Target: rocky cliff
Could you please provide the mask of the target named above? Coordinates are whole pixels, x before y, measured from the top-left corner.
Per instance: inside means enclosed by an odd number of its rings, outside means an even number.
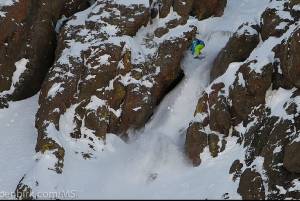
[[[201,155],[207,147],[213,157],[217,157],[225,149],[228,137],[233,136],[238,137],[238,141],[244,148],[245,152],[244,156],[233,161],[232,167],[228,173],[233,175],[233,180],[239,183],[238,191],[244,199],[299,199],[300,195],[295,186],[299,178],[299,131],[299,92],[298,77],[299,65],[298,59],[299,45],[299,13],[297,1],[272,1],[261,17],[261,23],[248,22],[240,27],[227,44],[216,59],[211,74],[211,84],[200,97],[195,113],[195,118],[187,131],[186,152],[195,166],[201,165]]]
[[[15,192],[18,199],[29,199],[42,198],[32,194],[43,190],[56,191],[66,188],[60,185],[70,170],[78,168],[69,166],[66,171],[66,161],[75,160],[74,154],[87,163],[93,163],[98,154],[107,151],[106,142],[108,135],[113,135],[125,142],[138,130],[143,130],[162,101],[185,77],[182,64],[186,65],[187,50],[195,37],[218,37],[221,32],[210,32],[211,36],[200,35],[210,26],[201,22],[221,19],[228,4],[227,0],[23,0],[0,0],[0,108],[9,107],[9,102],[27,99],[39,92],[39,106],[35,119],[35,125],[37,132],[36,154],[34,167],[21,178]],[[183,142],[185,137],[184,155],[195,168],[203,166],[208,152],[211,158],[219,158],[235,138],[242,150],[240,156],[230,160],[231,166],[226,172],[238,188],[234,190],[244,199],[300,199],[299,187],[300,169],[299,153],[300,149],[300,78],[300,61],[298,57],[300,34],[299,20],[300,16],[300,2],[296,0],[271,0],[258,21],[251,19],[240,24],[234,35],[224,29],[222,33],[231,35],[228,41],[211,63],[206,52],[203,60],[189,60],[192,66],[202,62],[210,68],[210,85],[201,93],[193,118],[187,129],[179,130]],[[146,182],[157,180],[158,173],[151,173]],[[122,175],[121,167],[116,167]]]
[[[87,8],[89,2],[85,1],[63,0],[64,1],[56,0],[47,0],[41,1],[21,0],[19,1],[8,1],[1,7],[0,24],[0,30],[1,34],[0,39],[1,46],[0,47],[0,64],[1,68],[0,75],[0,106],[4,108],[9,100],[21,100],[30,97],[40,90],[42,82],[54,60],[54,54],[56,47],[56,40],[55,25],[57,21],[62,15],[69,16],[80,10]]]
[[[81,154],[83,158],[91,158],[100,141],[105,140],[106,133],[114,133],[126,140],[128,129],[137,129],[143,127],[153,113],[155,108],[166,94],[178,83],[183,76],[180,64],[184,53],[189,46],[196,33],[196,27],[192,25],[188,19],[191,15],[202,18],[214,15],[221,16],[227,1],[209,3],[187,0],[161,1],[142,1],[108,0],[106,1],[97,1],[87,9],[72,16],[75,12],[87,7],[88,2],[78,1],[23,1],[17,2],[5,10],[4,20],[10,20],[17,11],[23,11],[19,21],[24,28],[19,31],[23,38],[19,39],[15,30],[7,33],[3,39],[8,43],[2,48],[6,51],[13,51],[13,54],[8,54],[9,58],[3,57],[2,65],[7,66],[7,71],[2,72],[7,76],[3,80],[3,102],[10,100],[17,100],[28,97],[40,90],[39,107],[36,117],[36,126],[38,133],[36,152],[43,155],[54,159],[38,169],[47,169],[58,174],[63,173],[66,148],[63,144],[73,141],[83,146],[68,150]],[[30,193],[36,184],[40,183],[39,179],[32,180],[31,176],[25,176],[21,181],[16,191],[25,193],[19,198],[31,198],[26,193]],[[20,63],[21,67],[25,71],[20,73],[18,81],[14,80],[17,65],[16,61]],[[8,48],[16,46],[25,46],[18,51]],[[65,16],[56,24],[61,26],[53,26],[61,16]],[[12,23],[11,27],[19,27],[17,23]],[[56,40],[55,29],[59,32]],[[8,92],[4,91],[13,88]],[[26,42],[27,37],[30,42]]]

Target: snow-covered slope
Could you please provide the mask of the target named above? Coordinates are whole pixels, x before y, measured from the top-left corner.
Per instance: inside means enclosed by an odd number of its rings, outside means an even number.
[[[1,180],[0,191],[13,191],[21,178],[26,173],[26,178],[22,182],[30,185],[33,191],[33,195],[42,198],[37,192],[68,192],[71,198],[75,195],[79,198],[173,198],[215,199],[242,198],[237,192],[238,184],[233,182],[229,170],[235,159],[244,157],[245,148],[237,143],[238,137],[228,137],[226,148],[218,157],[212,158],[207,147],[201,155],[202,163],[199,167],[192,167],[186,157],[184,149],[186,129],[194,118],[193,114],[200,95],[209,84],[210,70],[217,55],[240,25],[245,22],[252,22],[260,23],[260,17],[270,0],[228,0],[228,4],[222,17],[214,17],[200,21],[190,16],[188,23],[197,27],[199,32],[198,37],[206,41],[206,47],[203,53],[206,57],[202,59],[194,59],[189,51],[186,51],[181,64],[185,74],[183,79],[163,100],[155,111],[153,116],[144,128],[130,132],[129,139],[126,143],[114,134],[107,134],[105,143],[101,140],[94,143],[96,148],[91,158],[83,158],[81,154],[76,154],[74,150],[86,150],[85,144],[70,140],[60,140],[65,151],[64,162],[64,170],[61,175],[47,169],[57,160],[50,154],[43,154],[39,153],[34,156],[33,146],[36,140],[36,131],[34,127],[34,120],[37,107],[37,96],[20,102],[11,103],[8,109],[0,110],[0,123],[1,135],[0,150],[0,182]],[[73,121],[72,116],[65,114],[59,119],[63,129],[69,130]],[[272,97],[277,96],[274,92],[272,96],[268,96],[267,104],[274,108],[275,113],[281,112],[275,109],[279,103],[274,101]],[[119,3],[141,3],[136,0],[130,1],[118,0]],[[54,130],[48,134],[55,137],[58,131]],[[257,51],[258,56],[263,56],[264,52]],[[145,30],[149,33],[153,30]],[[55,195],[59,198],[65,197]]]
[[[36,132],[34,124],[35,114],[37,112],[38,104],[37,105],[38,95],[23,101],[11,103],[9,104],[9,108],[0,110],[0,135],[1,139],[0,144],[0,190],[1,194],[0,197],[1,199],[8,198],[14,198],[14,195],[10,194],[14,192],[19,180],[24,176],[24,171],[29,171],[34,165],[34,158],[35,152],[34,148],[36,143]]]

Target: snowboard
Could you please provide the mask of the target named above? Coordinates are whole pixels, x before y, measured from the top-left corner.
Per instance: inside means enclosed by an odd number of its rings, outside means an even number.
[[[197,57],[194,57],[194,59],[202,60],[205,59],[205,55],[201,55]]]

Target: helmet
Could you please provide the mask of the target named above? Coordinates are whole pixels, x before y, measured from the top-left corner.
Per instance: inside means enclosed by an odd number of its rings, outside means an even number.
[[[197,39],[198,44],[200,44],[204,46],[205,46],[205,45],[204,41],[203,41],[199,39]]]

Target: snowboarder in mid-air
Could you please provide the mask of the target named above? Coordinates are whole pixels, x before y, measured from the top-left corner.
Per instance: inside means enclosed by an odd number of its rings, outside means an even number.
[[[201,52],[205,46],[205,45],[204,41],[203,41],[199,39],[194,39],[192,43],[191,50],[194,57],[195,58],[199,58],[199,57],[201,54]]]

